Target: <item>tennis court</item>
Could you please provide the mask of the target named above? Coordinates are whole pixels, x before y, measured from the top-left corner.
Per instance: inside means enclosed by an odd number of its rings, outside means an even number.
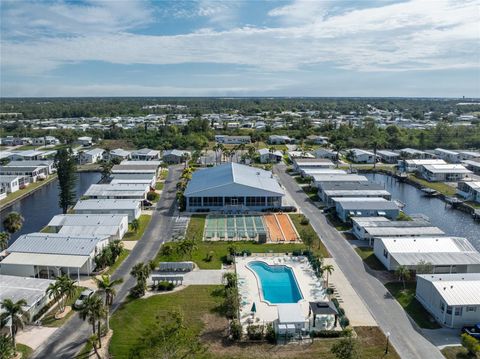
[[[204,237],[205,240],[229,240],[233,241],[238,240],[258,240],[260,236],[266,236],[266,231],[262,216],[254,215],[207,215]]]

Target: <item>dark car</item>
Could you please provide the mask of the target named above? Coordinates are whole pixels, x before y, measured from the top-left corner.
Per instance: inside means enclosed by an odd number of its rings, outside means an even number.
[[[152,202],[149,201],[145,199],[145,200],[142,201],[142,205],[145,207],[151,207],[153,205]]]
[[[479,323],[474,326],[466,326],[462,328],[462,332],[465,333],[466,333],[475,338],[480,340],[480,323]]]

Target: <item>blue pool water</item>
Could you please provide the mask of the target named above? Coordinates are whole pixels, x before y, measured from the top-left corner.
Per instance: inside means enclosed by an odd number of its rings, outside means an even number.
[[[276,265],[272,266],[260,261],[249,262],[248,265],[256,274],[260,282],[261,289],[263,294],[263,299],[273,304],[286,303],[296,303],[303,298],[295,278],[293,271],[288,267],[281,265]]]

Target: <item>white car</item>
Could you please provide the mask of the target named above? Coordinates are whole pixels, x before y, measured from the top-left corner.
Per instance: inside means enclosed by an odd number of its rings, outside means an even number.
[[[89,289],[84,289],[86,290],[82,291],[79,297],[75,302],[74,305],[75,308],[80,309],[84,306],[84,301],[88,298],[92,296],[95,292],[93,290]]]

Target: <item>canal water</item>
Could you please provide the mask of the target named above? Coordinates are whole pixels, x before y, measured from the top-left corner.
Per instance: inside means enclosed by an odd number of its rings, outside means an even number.
[[[439,227],[448,235],[467,238],[480,251],[480,227],[479,223],[474,221],[470,214],[457,210],[452,209],[449,207],[445,207],[445,202],[437,198],[427,197],[423,196],[423,192],[411,185],[397,181],[395,178],[382,174],[369,174],[364,175],[371,181],[376,182],[384,185],[386,190],[392,194],[392,198],[400,201],[406,205],[404,210],[408,215],[417,214],[421,214],[427,217],[433,225]]]
[[[0,228],[3,232],[3,220],[9,212],[14,211],[21,213],[25,220],[21,230],[12,235],[9,243],[12,244],[20,235],[28,233],[40,231],[51,219],[54,215],[61,214],[62,211],[58,204],[58,194],[59,196],[58,180],[54,180],[39,189],[30,195],[16,202],[10,206],[4,209],[0,213]],[[97,172],[82,172],[77,174],[76,191],[77,195],[77,199],[84,194],[90,185],[100,182],[101,174]]]

